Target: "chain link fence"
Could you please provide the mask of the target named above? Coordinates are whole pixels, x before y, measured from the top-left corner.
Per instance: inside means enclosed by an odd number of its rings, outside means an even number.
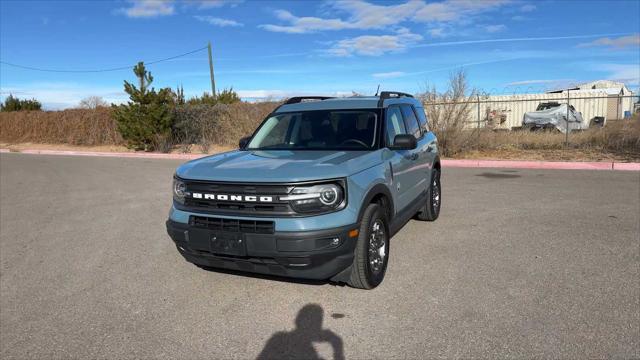
[[[441,133],[450,156],[471,149],[493,149],[507,146],[532,149],[583,147],[588,145],[592,148],[608,149],[611,144],[618,149],[629,146],[634,146],[631,151],[640,152],[640,128],[638,116],[638,95],[608,94],[601,90],[564,90],[553,93],[500,95],[476,94],[455,99],[443,100],[435,96],[424,96],[422,99],[426,112],[436,125],[436,131]],[[526,113],[528,118],[541,118],[553,116],[554,120],[546,124],[543,119],[537,124],[524,121]],[[453,130],[450,124],[464,124]]]

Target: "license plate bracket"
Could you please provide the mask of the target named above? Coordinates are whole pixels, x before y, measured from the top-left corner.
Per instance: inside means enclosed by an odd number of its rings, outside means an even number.
[[[225,232],[212,232],[210,235],[210,247],[213,254],[241,256],[246,256],[246,246],[244,237],[241,233]]]

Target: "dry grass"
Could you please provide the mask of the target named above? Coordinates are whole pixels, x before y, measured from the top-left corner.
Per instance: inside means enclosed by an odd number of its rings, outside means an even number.
[[[116,123],[112,116],[110,108],[101,107],[94,109],[73,109],[61,111],[47,111],[0,112],[0,142],[10,144],[27,143],[79,145],[84,146],[119,145],[125,144],[117,129]],[[175,130],[171,139],[164,139],[163,150],[169,152],[177,146],[191,151],[192,144],[197,144],[202,152],[209,153],[213,148],[236,146],[239,138],[251,134],[263,118],[279,104],[269,101],[268,103],[238,103],[230,105],[209,105],[187,106],[176,110],[176,121],[185,131]]]
[[[522,158],[524,153],[529,153],[534,156],[541,156],[545,159],[551,158],[560,160],[567,159],[591,159],[595,160],[614,159],[619,160],[623,159],[634,160],[640,159],[640,120],[637,116],[633,119],[623,121],[609,122],[606,127],[570,133],[568,146],[565,142],[565,135],[558,132],[502,131],[483,131],[477,134],[476,145],[474,149],[466,149],[462,151],[449,150],[457,157],[484,157],[488,154],[499,155],[503,158],[514,158],[513,154]]]
[[[565,146],[565,137],[562,133],[517,131],[476,131],[457,127],[442,129],[434,129],[439,137],[442,154],[450,158],[482,158],[560,160],[592,160],[640,161],[640,120],[637,115],[633,119],[608,123],[604,128],[570,133],[569,146]],[[99,108],[44,112],[36,111],[0,113],[0,146],[12,148],[75,146],[90,147],[97,151],[124,151],[124,143],[118,132],[109,108]],[[172,138],[166,140],[165,152],[185,152],[212,153],[236,147],[239,138],[251,134],[262,119],[276,107],[278,102],[263,103],[242,103],[212,106],[204,105],[184,107],[176,110],[176,126]],[[441,131],[447,131],[444,137]],[[37,146],[33,144],[51,144]]]
[[[263,103],[237,103],[229,105],[222,104],[214,105],[190,105],[177,108],[175,114],[175,124],[173,134],[173,145],[178,144],[190,150],[191,144],[196,144],[200,147],[202,152],[208,152],[208,148],[215,145],[230,146],[236,146],[240,138],[252,134],[260,123],[279,103],[265,102]]]
[[[61,111],[49,111],[45,112],[39,111],[0,112],[0,142],[15,143],[25,142],[82,145],[118,145],[123,143],[122,139],[117,130],[115,122],[112,117],[110,108],[101,107],[96,109],[73,109]]]

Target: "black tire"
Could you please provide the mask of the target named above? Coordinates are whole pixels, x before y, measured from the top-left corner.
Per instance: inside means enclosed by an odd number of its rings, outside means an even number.
[[[432,175],[429,187],[427,191],[427,198],[424,206],[416,216],[417,220],[428,221],[434,221],[438,218],[441,206],[442,198],[440,182],[440,174],[439,170],[434,168],[432,171]]]
[[[349,281],[348,285],[355,288],[364,289],[373,289],[381,283],[385,274],[389,257],[389,236],[388,220],[378,204],[369,204],[364,213],[360,227]],[[384,242],[384,249],[381,245],[376,252],[372,250],[379,242],[378,237],[381,231]],[[372,240],[372,235],[377,225],[376,240]],[[385,255],[380,255],[381,250]]]

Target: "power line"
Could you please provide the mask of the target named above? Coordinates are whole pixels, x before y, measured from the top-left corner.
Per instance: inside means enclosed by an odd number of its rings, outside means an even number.
[[[132,69],[132,66],[126,66],[110,68],[103,69],[87,70],[72,70],[54,69],[50,69],[28,66],[16,64],[0,60],[0,63],[22,69],[36,71],[46,72],[65,73],[95,73],[117,71],[124,70],[128,70]],[[145,63],[146,65],[150,65],[170,60],[188,55],[207,49],[207,46],[197,49],[181,54]]]

